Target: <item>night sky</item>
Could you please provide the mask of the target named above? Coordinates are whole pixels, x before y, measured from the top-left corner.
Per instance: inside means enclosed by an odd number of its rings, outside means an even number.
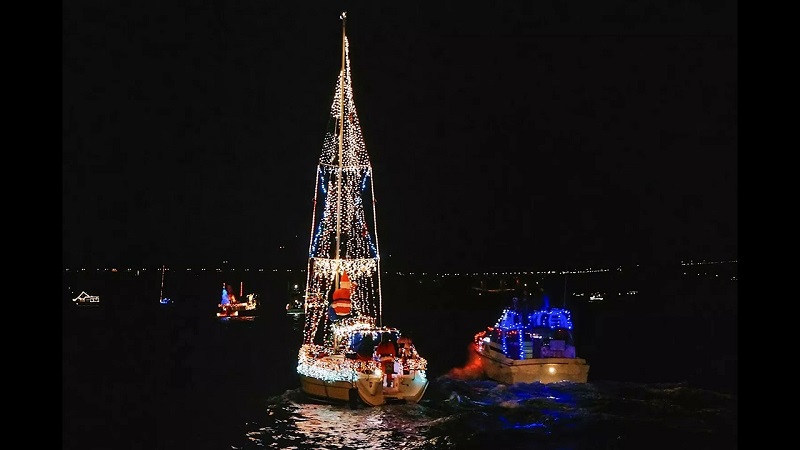
[[[738,122],[738,36],[736,2],[645,1],[569,2],[502,1],[429,7],[426,2],[272,2],[268,1],[90,2],[77,0],[63,3],[62,203],[64,267],[162,265],[209,267],[226,260],[237,266],[292,268],[306,267],[315,175],[341,58],[341,10],[346,10],[355,99],[374,173],[382,267],[387,270],[430,271],[581,267],[695,259],[737,259]]]

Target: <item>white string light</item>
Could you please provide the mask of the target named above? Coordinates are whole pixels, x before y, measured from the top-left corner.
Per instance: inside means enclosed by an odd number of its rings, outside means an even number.
[[[355,381],[360,373],[374,373],[379,367],[377,361],[359,361],[344,357],[352,334],[364,330],[375,330],[376,317],[380,316],[382,301],[380,290],[380,258],[375,220],[375,200],[371,166],[354,101],[349,56],[349,41],[344,37],[344,66],[338,77],[333,100],[329,112],[329,126],[323,140],[322,153],[318,162],[309,249],[309,259],[305,298],[306,311],[302,345],[298,358],[298,373],[327,381]],[[346,272],[352,284],[350,290],[351,313],[343,318],[329,313],[331,296],[339,278]],[[411,346],[414,357],[403,359],[404,370],[426,370],[427,363]]]

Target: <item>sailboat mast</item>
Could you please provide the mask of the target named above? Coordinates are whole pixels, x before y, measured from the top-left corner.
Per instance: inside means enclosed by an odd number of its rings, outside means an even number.
[[[345,61],[346,43],[345,25],[346,19],[346,12],[342,12],[341,16],[342,22],[342,62],[340,74],[340,104],[339,127],[339,142],[338,165],[337,196],[336,247],[335,259],[340,259],[341,221],[341,189],[343,174],[343,137],[344,115],[344,80],[346,73]],[[336,277],[336,288],[339,284],[339,274],[337,270]]]
[[[164,299],[163,295],[164,281],[165,265],[162,265],[162,272],[161,283],[160,300]]]

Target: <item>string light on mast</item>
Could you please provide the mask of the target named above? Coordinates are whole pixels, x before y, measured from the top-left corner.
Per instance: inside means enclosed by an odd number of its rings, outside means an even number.
[[[320,325],[326,329],[322,341],[329,341],[331,324],[326,313],[331,293],[338,288],[341,275],[346,271],[353,282],[351,293],[352,315],[357,317],[363,315],[380,316],[381,308],[380,277],[380,261],[375,220],[374,190],[371,163],[367,153],[353,93],[349,53],[349,41],[345,32],[346,11],[339,16],[342,21],[342,59],[333,99],[329,112],[329,126],[323,140],[322,152],[318,163],[309,251],[309,262],[306,292],[307,319],[304,331],[304,343],[311,343],[316,339]]]

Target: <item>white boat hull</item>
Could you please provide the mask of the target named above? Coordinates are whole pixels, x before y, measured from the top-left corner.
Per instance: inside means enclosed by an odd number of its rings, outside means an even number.
[[[304,375],[300,375],[301,389],[304,393],[310,396],[330,401],[356,403],[360,401],[369,406],[377,406],[392,402],[403,402],[418,403],[424,395],[429,383],[424,371],[409,371],[411,373],[395,377],[393,388],[384,387],[384,378],[373,375],[362,374],[355,382],[339,381],[327,381]]]
[[[307,395],[318,398],[342,402],[355,402],[358,397],[358,389],[354,383],[343,381],[325,381],[304,375],[300,375],[301,390]]]
[[[486,377],[504,384],[525,383],[532,383],[536,382],[545,383],[567,382],[578,383],[586,383],[588,379],[589,365],[584,358],[538,358],[518,360],[507,358],[499,354],[487,354],[477,348],[475,348],[481,368]]]
[[[291,308],[286,310],[287,314],[288,315],[293,316],[297,316],[304,315],[305,313],[304,309],[300,308]]]

